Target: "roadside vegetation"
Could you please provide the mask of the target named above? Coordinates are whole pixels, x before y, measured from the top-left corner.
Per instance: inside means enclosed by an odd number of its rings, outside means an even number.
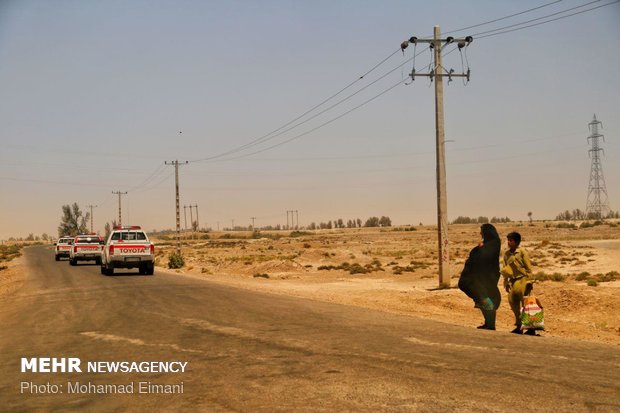
[[[12,244],[10,245],[0,245],[0,271],[4,270],[8,268],[6,265],[2,265],[1,263],[8,262],[22,255],[20,251],[24,244]]]

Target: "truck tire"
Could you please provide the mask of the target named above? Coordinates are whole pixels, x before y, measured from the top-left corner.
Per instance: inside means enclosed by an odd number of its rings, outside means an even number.
[[[60,261],[60,257],[57,255],[55,255],[55,261]]]
[[[101,265],[101,258],[96,258],[95,261],[96,265]]]
[[[69,262],[71,266],[75,266],[77,263],[78,262],[74,259],[70,259]]]
[[[146,265],[145,275],[153,275],[154,273],[154,264],[152,263],[150,263]]]

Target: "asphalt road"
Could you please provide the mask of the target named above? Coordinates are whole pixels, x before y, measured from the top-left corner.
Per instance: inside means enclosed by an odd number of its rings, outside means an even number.
[[[487,411],[620,411],[620,348],[547,337],[514,336],[506,332],[482,331],[370,310],[246,291],[172,274],[156,272],[154,276],[138,276],[136,270],[106,278],[95,265],[82,264],[72,268],[67,261],[55,262],[53,252],[44,246],[25,249],[26,274],[23,287],[0,300],[0,411],[104,411],[109,412],[142,411],[338,412]],[[122,384],[142,382],[161,384],[183,384],[183,394],[101,394],[68,394],[67,383]],[[187,361],[186,373],[91,373],[85,370],[88,361]],[[80,357],[83,373],[20,373],[21,357]],[[63,386],[60,394],[21,392],[22,382]]]

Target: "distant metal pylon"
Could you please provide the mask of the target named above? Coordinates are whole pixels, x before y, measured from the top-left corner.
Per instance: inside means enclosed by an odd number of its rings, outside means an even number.
[[[603,124],[597,119],[595,114],[592,121],[589,124],[591,135],[587,138],[592,147],[589,151],[591,159],[591,167],[586,208],[586,216],[600,219],[605,217],[609,214],[610,210],[600,154],[605,152],[599,145],[600,140],[605,141],[604,136],[598,133],[598,126]]]

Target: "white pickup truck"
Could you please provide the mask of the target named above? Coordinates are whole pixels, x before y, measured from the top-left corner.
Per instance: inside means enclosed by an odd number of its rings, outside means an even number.
[[[70,257],[70,254],[74,240],[74,237],[64,236],[59,238],[55,246],[55,261],[59,261],[61,257]]]
[[[105,275],[113,275],[116,268],[138,268],[140,273],[144,275],[153,275],[154,271],[154,245],[148,238],[147,234],[138,226],[115,226],[103,248],[101,255],[101,273]]]
[[[101,236],[94,234],[83,234],[76,236],[70,252],[70,265],[76,265],[78,261],[94,261],[100,265],[103,240]]]

